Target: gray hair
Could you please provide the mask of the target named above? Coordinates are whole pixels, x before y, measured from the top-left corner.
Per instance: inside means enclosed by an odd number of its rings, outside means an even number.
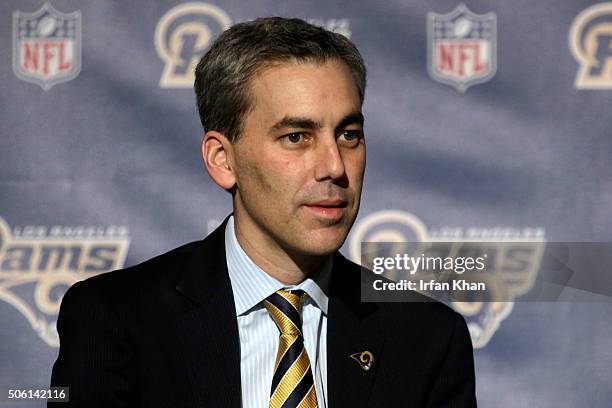
[[[240,134],[244,116],[252,107],[249,95],[249,81],[259,70],[275,64],[293,60],[301,62],[314,62],[321,63],[331,59],[338,59],[346,63],[351,73],[358,91],[361,104],[363,104],[366,84],[366,69],[361,55],[353,43],[344,36],[313,25],[296,18],[267,17],[237,24],[222,33],[199,62],[195,71],[195,82],[194,86],[200,118],[205,131],[214,130],[223,134],[233,143],[237,141]]]

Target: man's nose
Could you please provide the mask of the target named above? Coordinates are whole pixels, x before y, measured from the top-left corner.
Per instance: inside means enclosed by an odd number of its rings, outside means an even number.
[[[315,168],[315,177],[319,182],[327,179],[336,180],[343,178],[345,175],[345,168],[343,158],[339,149],[335,136],[331,137],[325,137],[325,141],[319,144],[317,151],[317,158]]]

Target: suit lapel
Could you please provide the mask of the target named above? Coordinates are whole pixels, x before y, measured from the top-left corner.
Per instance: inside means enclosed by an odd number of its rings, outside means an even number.
[[[194,307],[177,318],[175,322],[176,342],[189,378],[197,406],[241,407],[240,352],[239,336],[234,301],[226,264],[224,235],[227,217],[223,224],[204,240],[200,251],[194,253],[181,279],[176,286],[177,290],[192,300]]]
[[[226,264],[224,236],[227,219],[204,240],[200,250],[194,253],[175,289],[193,302],[193,307],[180,315],[174,322],[176,349],[186,370],[197,406],[241,407],[240,349],[238,329],[233,294]],[[360,303],[360,268],[349,262],[341,254],[335,253],[329,295],[327,346],[328,388],[329,407],[362,406],[367,405],[383,349],[384,339],[377,325],[375,303]],[[369,350],[375,358],[369,370],[363,370],[360,364],[349,356]]]
[[[337,253],[334,258],[334,264],[330,288],[330,297],[328,321],[327,346],[328,386],[328,401],[330,407],[361,406],[367,406],[372,387],[383,350],[384,338],[375,318],[376,305],[372,303],[360,303],[360,269]],[[368,351],[374,356],[374,360],[369,370],[364,370],[358,361],[349,356]]]

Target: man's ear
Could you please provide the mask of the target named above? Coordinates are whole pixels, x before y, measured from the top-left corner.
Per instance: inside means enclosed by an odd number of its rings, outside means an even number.
[[[236,178],[232,164],[233,152],[233,147],[229,140],[222,134],[216,131],[209,131],[205,133],[202,144],[202,157],[207,171],[210,176],[219,186],[228,191],[232,189],[236,183]]]

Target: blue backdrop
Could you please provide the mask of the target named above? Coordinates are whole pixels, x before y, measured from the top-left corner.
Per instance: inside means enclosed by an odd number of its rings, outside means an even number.
[[[186,242],[202,238],[232,210],[229,195],[217,187],[205,173],[199,154],[202,134],[191,86],[193,64],[221,31],[233,23],[267,15],[297,16],[349,36],[363,53],[370,73],[365,105],[368,158],[362,209],[342,252],[357,260],[361,240],[442,239],[581,241],[611,242],[612,211],[612,2],[568,1],[468,1],[465,8],[456,0],[416,1],[235,1],[195,2],[79,1],[53,0],[45,5],[40,1],[3,1],[0,10],[0,386],[47,386],[58,349],[55,322],[61,297],[70,284],[94,274],[134,264]],[[469,321],[475,349],[478,399],[482,407],[608,407],[612,405],[612,303],[524,303],[508,301],[471,307],[454,305]]]

